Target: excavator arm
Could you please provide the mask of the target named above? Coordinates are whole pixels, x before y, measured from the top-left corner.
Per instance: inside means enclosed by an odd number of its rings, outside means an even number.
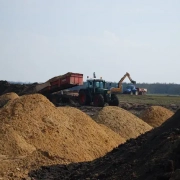
[[[132,80],[132,78],[131,78],[129,73],[127,71],[126,74],[122,77],[118,83],[118,88],[120,88],[122,84],[122,83],[126,77],[128,77],[132,84],[136,84],[136,81]]]
[[[131,79],[129,72],[128,75],[127,75],[132,84],[136,84],[136,81],[132,80],[132,77]]]
[[[125,78],[128,77],[130,81],[132,84],[136,84],[136,81],[132,80],[132,78],[131,78],[129,73],[127,71],[126,74],[122,77],[118,83],[118,87],[117,88],[113,87],[110,89],[110,92],[113,93],[123,93],[123,89],[122,84]]]

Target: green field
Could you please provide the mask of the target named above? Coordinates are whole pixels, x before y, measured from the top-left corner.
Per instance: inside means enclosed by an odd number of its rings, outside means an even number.
[[[118,96],[120,103],[125,103],[123,102],[132,103],[142,104],[159,105],[168,105],[173,104],[180,105],[180,96],[176,96],[160,95],[140,95],[136,96],[134,95],[130,95],[120,94],[122,95],[118,95]]]

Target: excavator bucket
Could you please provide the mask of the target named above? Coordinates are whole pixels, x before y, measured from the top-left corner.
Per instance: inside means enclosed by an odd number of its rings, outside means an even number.
[[[132,84],[136,84],[136,81],[132,80],[131,81]]]

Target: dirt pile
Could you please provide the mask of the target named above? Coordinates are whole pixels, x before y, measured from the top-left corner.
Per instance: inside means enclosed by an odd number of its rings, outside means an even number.
[[[154,129],[142,135],[135,139],[132,139],[121,145],[103,157],[91,162],[72,164],[64,166],[60,165],[44,167],[38,170],[30,172],[29,175],[31,177],[35,177],[36,180],[49,179],[67,179],[71,180],[76,179],[80,180],[89,179],[105,179],[110,180],[110,179],[133,180],[135,179],[140,180],[150,180],[154,179],[159,180],[172,180],[179,179],[180,165],[180,120],[180,110],[178,110],[171,118],[164,122],[161,126]]]
[[[9,86],[11,84],[6,81],[2,81],[1,79],[0,84],[0,95],[4,94],[5,91]]]
[[[4,107],[0,109],[0,161],[3,160],[0,164],[0,175],[4,172],[14,171],[14,167],[25,169],[39,166],[40,165],[46,165],[56,163],[65,163],[74,162],[89,161],[104,155],[115,147],[125,141],[118,134],[112,133],[112,136],[109,132],[107,135],[105,130],[84,113],[77,109],[73,108],[57,108],[43,96],[37,94],[35,95],[28,95],[22,96],[10,102]]]
[[[23,95],[22,94],[23,91],[25,95],[26,93],[26,89],[30,88],[28,87],[32,85],[28,84],[24,84],[12,83],[5,81],[0,81],[0,95],[4,95],[2,94],[13,92],[19,95]],[[29,91],[28,92],[29,94]]]
[[[99,124],[100,127],[105,131],[108,136],[113,137],[114,141],[117,142],[120,140],[120,143],[118,144],[122,144],[126,142],[126,140],[120,136],[117,136],[117,133],[112,130],[103,124]]]
[[[16,93],[10,92],[12,93],[7,93],[0,96],[0,108],[4,106],[4,105],[8,103],[8,101],[13,100],[19,97]]]
[[[117,133],[122,137],[126,139],[135,138],[141,134],[142,134],[152,129],[152,127],[134,115],[127,111],[121,108],[117,107],[108,106],[106,107],[105,107],[99,112],[95,118],[94,118],[97,123],[103,124],[110,128],[115,132]]]
[[[159,126],[168,119],[175,113],[163,107],[159,106],[152,106],[147,109],[140,115],[141,119],[142,119],[147,123],[153,127],[157,127]]]
[[[116,146],[118,142],[118,145],[124,143],[125,141],[126,140],[119,135],[106,126],[102,124],[98,124],[95,122],[91,119],[86,114],[79,110],[75,108],[71,107],[60,107],[57,109],[59,109],[69,117],[72,119],[73,119],[78,123],[78,127],[80,125],[84,130],[86,133],[86,129],[88,130],[87,133],[90,129],[90,131],[94,131],[94,133],[91,134],[93,134],[96,132],[95,131],[99,130],[104,134],[104,131],[106,135],[103,135],[108,139],[109,139],[109,143],[110,143],[112,148]],[[87,123],[86,119],[91,121],[91,123]],[[90,148],[94,147],[92,143]],[[101,142],[97,142],[99,143],[101,144]],[[101,145],[102,147],[103,145],[103,144]],[[75,126],[77,126],[76,124]],[[86,136],[85,138],[87,138]]]

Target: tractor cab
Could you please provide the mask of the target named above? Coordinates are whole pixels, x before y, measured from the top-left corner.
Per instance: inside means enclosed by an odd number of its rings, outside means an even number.
[[[100,79],[88,79],[87,82],[87,88],[98,89],[103,89],[101,90],[105,89],[106,83],[104,80]]]
[[[106,84],[105,80],[101,79],[88,79],[87,82],[87,90],[91,92],[89,93],[96,94],[103,94],[101,95],[106,96],[107,92],[108,94],[108,89],[106,89]]]
[[[87,80],[87,84],[88,88],[97,88],[104,89],[105,87],[105,81],[101,80]]]

